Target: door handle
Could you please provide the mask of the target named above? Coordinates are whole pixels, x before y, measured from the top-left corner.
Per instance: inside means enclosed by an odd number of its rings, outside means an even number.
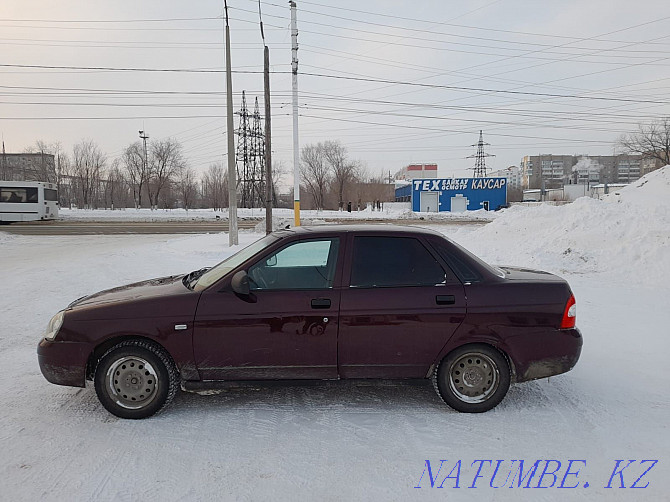
[[[311,302],[311,307],[315,309],[326,309],[331,307],[331,300],[327,298],[318,298],[316,299],[312,299]]]
[[[455,304],[455,296],[453,295],[437,295],[436,298],[436,303],[439,305],[451,305]]]

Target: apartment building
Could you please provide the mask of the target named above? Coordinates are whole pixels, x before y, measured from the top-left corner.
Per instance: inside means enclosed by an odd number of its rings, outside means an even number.
[[[548,189],[561,188],[565,185],[572,184],[581,184],[590,185],[600,183],[629,183],[638,179],[645,174],[644,169],[654,170],[645,167],[641,155],[634,155],[624,154],[609,156],[566,155],[542,154],[535,156],[524,156],[521,162],[521,181],[523,189]]]

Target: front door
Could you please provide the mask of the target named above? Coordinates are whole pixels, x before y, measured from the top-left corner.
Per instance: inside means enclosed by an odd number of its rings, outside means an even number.
[[[353,240],[353,248],[348,259],[349,288],[345,277],[342,291],[340,311],[339,370],[341,378],[424,378],[438,354],[465,317],[466,303],[464,288],[451,272],[447,273],[421,240],[411,237],[388,237],[378,236],[356,236]]]
[[[307,379],[322,379],[337,378],[337,345],[340,293],[335,283],[338,264],[341,260],[339,237],[293,241],[252,264],[247,270],[251,287],[251,296],[242,298],[231,291],[204,291],[196,315],[194,339],[194,355],[202,380]]]

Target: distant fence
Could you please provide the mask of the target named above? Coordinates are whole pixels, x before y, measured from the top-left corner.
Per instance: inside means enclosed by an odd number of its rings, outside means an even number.
[[[559,206],[569,204],[572,202],[570,201],[546,201],[542,202],[512,202],[509,204],[513,206],[518,205],[522,206],[531,207],[545,205]]]

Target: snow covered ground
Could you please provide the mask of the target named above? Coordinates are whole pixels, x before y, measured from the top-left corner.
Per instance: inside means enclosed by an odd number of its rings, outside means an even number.
[[[422,219],[434,221],[446,220],[490,221],[495,218],[499,213],[481,210],[464,213],[415,213],[411,211],[410,202],[403,203],[385,202],[382,210],[373,210],[369,207],[359,211],[355,210],[351,212],[331,210],[301,210],[301,220],[309,222],[321,222],[325,220],[358,220],[362,219],[379,220],[395,220]],[[69,221],[113,221],[117,220],[146,222],[155,221],[215,220],[217,218],[228,219],[228,210],[196,209],[187,210],[181,209],[162,209],[156,210],[127,208],[114,210],[102,209],[90,210],[62,208],[59,215],[62,220]],[[243,219],[260,219],[265,217],[265,209],[253,208],[238,208],[238,218]],[[273,208],[273,217],[292,223],[294,218],[292,209]]]
[[[208,397],[181,393],[164,413],[144,421],[124,421],[111,416],[99,405],[92,388],[78,389],[50,385],[40,374],[34,349],[50,316],[76,298],[101,289],[145,278],[187,271],[215,263],[230,253],[225,234],[187,236],[127,235],[105,236],[16,236],[0,232],[0,269],[3,285],[0,306],[0,500],[304,500],[669,500],[670,487],[670,364],[670,168],[665,168],[604,201],[581,200],[563,207],[510,208],[484,227],[443,227],[443,231],[490,262],[543,268],[568,278],[578,301],[578,324],[585,338],[582,358],[573,371],[551,379],[516,385],[497,409],[481,415],[458,414],[441,403],[429,385],[390,384],[376,387],[330,382],[311,387],[288,386],[257,391],[243,390]],[[525,470],[538,459],[562,462],[555,486],[547,489],[536,488],[539,471],[528,488],[519,488],[512,478],[521,459]],[[503,460],[493,486],[502,485],[509,471],[513,471],[503,489],[489,486],[496,460]],[[617,460],[636,461],[609,482]],[[580,485],[573,489],[560,488],[570,461],[578,476],[566,476],[564,486]],[[255,240],[261,234],[241,233],[241,246]],[[486,460],[475,486],[471,488],[479,460]],[[425,462],[429,459],[436,484],[432,489]],[[647,488],[631,488],[639,474],[654,465],[636,485]],[[455,478],[459,459],[461,468],[458,489]],[[549,486],[553,478],[547,474],[541,486]]]

